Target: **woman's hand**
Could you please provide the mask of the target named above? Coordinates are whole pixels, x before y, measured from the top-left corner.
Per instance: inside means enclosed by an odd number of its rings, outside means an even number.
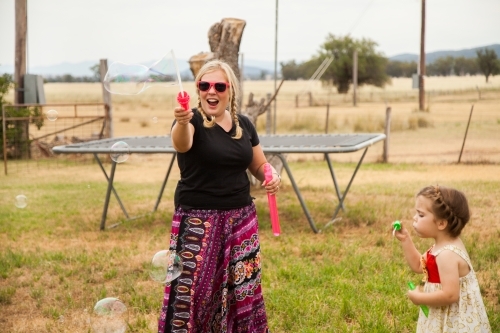
[[[281,178],[277,172],[275,171],[273,171],[272,176],[273,176],[272,180],[267,183],[265,180],[262,184],[262,186],[264,186],[267,192],[274,195],[278,192],[281,184]]]
[[[193,112],[190,110],[185,110],[181,107],[179,106],[174,109],[174,116],[176,120],[179,125],[188,125],[193,116]]]

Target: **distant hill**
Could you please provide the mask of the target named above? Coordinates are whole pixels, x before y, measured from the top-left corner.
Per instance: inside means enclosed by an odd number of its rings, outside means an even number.
[[[454,57],[476,58],[477,56],[476,52],[477,50],[486,48],[494,50],[500,59],[500,44],[494,44],[492,45],[479,47],[468,49],[456,50],[438,51],[434,52],[426,53],[426,64],[433,63],[436,59],[449,56]],[[419,58],[419,54],[411,54],[405,53],[388,58],[392,61],[397,61],[408,62],[415,61],[417,62]]]

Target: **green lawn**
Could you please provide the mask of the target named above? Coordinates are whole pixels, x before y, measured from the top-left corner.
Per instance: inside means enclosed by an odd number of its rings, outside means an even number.
[[[500,192],[500,165],[439,165],[366,163],[362,166],[345,202],[346,211],[339,214],[341,220],[325,228],[336,203],[327,167],[323,161],[303,161],[290,164],[311,212],[321,232],[315,235],[310,228],[288,179],[284,176],[284,186],[277,199],[283,235],[276,237],[272,235],[265,193],[260,189],[253,190],[258,209],[263,262],[263,286],[271,332],[415,332],[419,308],[405,297],[408,281],[418,282],[422,277],[411,272],[405,263],[399,243],[391,235],[391,222],[399,218],[408,226],[413,214],[414,194],[423,186],[436,182],[459,188],[468,195],[473,214],[471,223],[464,228],[463,237],[478,276],[493,332],[500,332],[500,211],[497,204]],[[122,222],[118,227],[101,232],[99,228],[106,185],[96,165],[62,166],[49,170],[0,176],[0,322],[0,332],[90,332],[89,317],[95,302],[106,297],[118,297],[129,309],[129,332],[154,332],[162,298],[162,286],[149,278],[146,268],[154,253],[166,247],[168,243],[175,176],[168,184],[158,211],[130,221],[124,219],[116,200],[112,197],[107,224]],[[148,213],[154,204],[163,174],[149,171],[147,164],[132,163],[120,167],[127,175],[117,178],[115,185],[131,216]],[[353,163],[334,163],[342,190],[354,167]],[[22,193],[27,196],[28,204],[24,209],[15,207],[15,196]],[[413,238],[422,253],[432,244],[432,240]],[[134,175],[142,174],[140,182]]]

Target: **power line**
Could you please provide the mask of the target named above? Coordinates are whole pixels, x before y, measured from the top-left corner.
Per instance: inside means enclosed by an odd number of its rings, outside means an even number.
[[[366,12],[373,2],[375,0],[371,0],[358,17],[354,24],[348,32],[348,34],[349,36],[361,20]]]

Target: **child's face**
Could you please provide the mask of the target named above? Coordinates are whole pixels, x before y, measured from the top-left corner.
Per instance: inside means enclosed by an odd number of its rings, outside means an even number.
[[[432,201],[428,198],[421,196],[417,196],[415,205],[416,213],[413,218],[413,227],[419,237],[426,238],[432,238],[436,235],[438,230],[436,220],[434,215],[431,210]]]

